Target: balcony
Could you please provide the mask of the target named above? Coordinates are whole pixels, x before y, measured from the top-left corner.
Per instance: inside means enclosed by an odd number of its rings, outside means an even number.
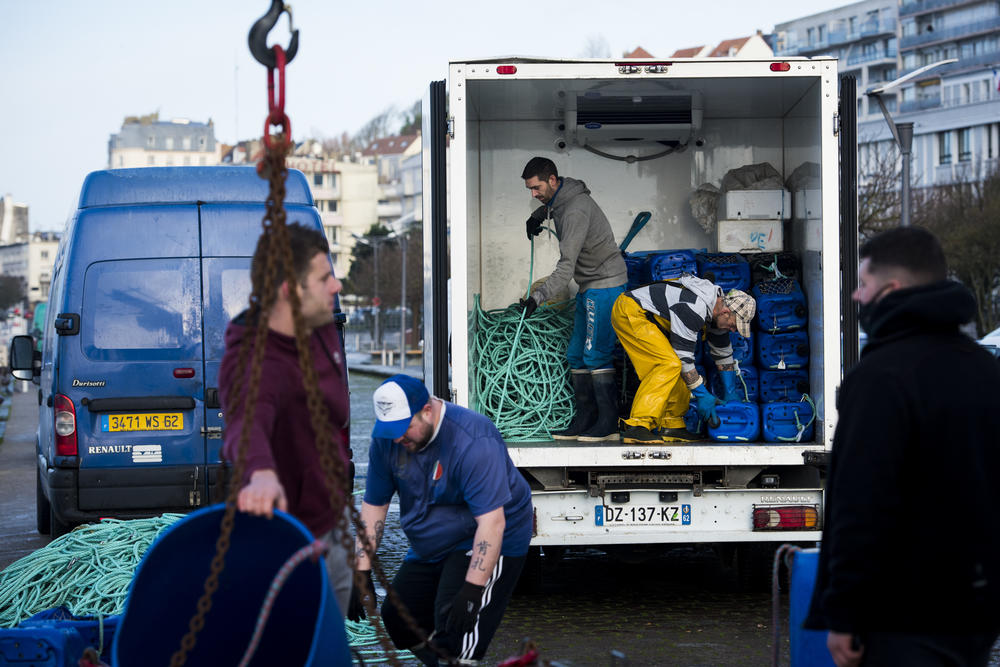
[[[981,2],[981,0],[919,0],[908,2],[903,1],[906,3],[901,5],[898,12],[900,17],[923,14],[941,9],[950,8]]]
[[[900,113],[909,113],[941,107],[941,96],[938,94],[911,101],[903,102],[900,106]]]
[[[900,49],[908,49],[934,43],[951,41],[993,31],[1000,30],[1000,16],[942,30],[936,30],[902,38],[900,42]]]
[[[939,78],[947,75],[994,66],[997,61],[1000,60],[1000,51],[996,51],[969,58],[962,58],[957,62],[940,66],[927,73],[923,78]],[[901,70],[900,76],[903,76],[919,68],[917,67]]]
[[[891,18],[887,19],[866,21],[858,26],[858,30],[860,37],[867,37],[882,34],[895,34],[896,30],[896,19]]]
[[[870,53],[860,53],[850,56],[847,61],[847,65],[851,66],[859,64],[881,60],[895,60],[898,51],[894,48],[882,50]]]

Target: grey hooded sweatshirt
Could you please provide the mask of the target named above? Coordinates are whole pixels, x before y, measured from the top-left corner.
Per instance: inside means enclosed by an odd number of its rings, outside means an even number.
[[[536,210],[532,217],[542,219],[551,216],[555,224],[556,235],[559,240],[560,257],[555,269],[539,288],[533,291],[531,295],[539,305],[562,291],[573,277],[581,290],[606,288],[624,285],[627,281],[626,267],[606,216],[590,196],[590,191],[582,181],[568,177],[561,177],[561,186],[550,204]]]

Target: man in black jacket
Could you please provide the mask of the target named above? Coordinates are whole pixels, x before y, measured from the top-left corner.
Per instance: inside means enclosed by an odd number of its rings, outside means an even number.
[[[947,279],[947,268],[940,244],[928,230],[902,226],[879,235],[862,246],[858,288],[852,297],[860,304],[860,321],[869,338],[860,361],[841,386],[827,494],[826,513],[816,586],[805,628],[830,630],[827,643],[836,665],[986,665],[1000,626],[1000,486],[993,477],[1000,468],[1000,364],[958,328],[975,317],[976,303],[968,288]]]

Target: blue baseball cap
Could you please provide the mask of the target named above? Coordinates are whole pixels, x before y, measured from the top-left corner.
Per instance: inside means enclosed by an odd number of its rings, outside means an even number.
[[[401,437],[407,430],[414,415],[420,411],[429,401],[429,394],[423,383],[407,375],[399,374],[386,379],[373,393],[374,409],[376,420],[371,437],[394,440]]]

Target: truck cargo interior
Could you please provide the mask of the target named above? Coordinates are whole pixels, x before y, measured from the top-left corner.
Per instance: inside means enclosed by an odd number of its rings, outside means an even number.
[[[649,211],[652,218],[628,247],[628,251],[679,249],[720,252],[717,234],[707,232],[692,215],[691,196],[703,183],[719,186],[727,171],[764,162],[774,167],[784,182],[800,166],[821,165],[822,91],[818,70],[815,76],[771,76],[650,79],[477,79],[467,72],[464,109],[465,224],[452,213],[452,253],[465,232],[466,310],[471,311],[477,294],[483,309],[503,308],[525,296],[530,280],[547,276],[559,258],[558,240],[545,233],[534,242],[534,259],[524,233],[524,220],[539,205],[527,192],[519,175],[527,160],[538,154],[553,159],[562,174],[583,180],[610,221],[617,241],[622,242],[638,212]],[[824,404],[830,388],[825,363],[838,363],[839,333],[824,330],[824,323],[834,321],[824,309],[839,308],[838,303],[824,303],[824,264],[839,265],[835,219],[824,234],[821,178],[809,190],[811,212],[797,210],[778,223],[782,231],[781,250],[796,252],[802,263],[801,285],[808,302],[809,379],[816,412],[815,440],[821,447],[824,439]],[[631,128],[635,137],[589,135],[567,126],[567,107],[588,100],[602,99],[605,116]],[[655,124],[637,113],[633,120],[628,114],[642,99],[680,100],[679,132],[643,134],[644,123]],[[793,63],[793,67],[817,69],[817,62]],[[695,122],[684,123],[685,104]]]

